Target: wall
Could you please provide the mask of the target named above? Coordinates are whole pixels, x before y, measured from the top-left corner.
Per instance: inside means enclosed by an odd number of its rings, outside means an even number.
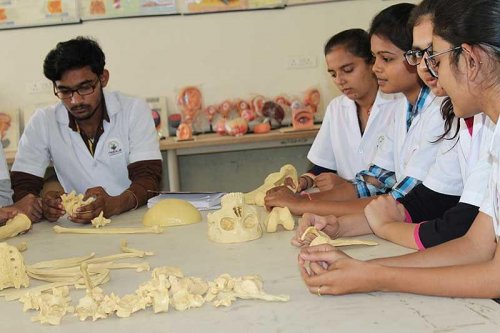
[[[0,111],[24,107],[30,108],[35,104],[56,102],[49,85],[42,86],[42,92],[32,92],[34,86],[45,82],[42,71],[42,61],[46,54],[58,41],[70,39],[78,35],[88,35],[98,39],[106,54],[111,75],[109,88],[144,97],[149,96],[164,95],[168,97],[170,111],[175,110],[175,94],[182,86],[196,84],[202,88],[205,104],[220,102],[225,98],[248,97],[257,92],[271,97],[281,93],[299,94],[311,86],[321,89],[323,105],[338,93],[326,72],[322,51],[323,45],[330,36],[342,30],[355,27],[368,28],[371,18],[382,8],[403,1],[356,0],[292,7],[286,9],[184,16],[167,16],[96,21],[73,25],[0,31]],[[288,56],[311,55],[318,61],[315,68],[289,70],[286,65]],[[255,168],[249,154],[237,153],[233,159],[242,165],[250,165],[250,170]],[[189,168],[197,169],[196,157],[185,157],[180,167],[190,173]],[[304,151],[295,151],[285,158],[305,158]]]

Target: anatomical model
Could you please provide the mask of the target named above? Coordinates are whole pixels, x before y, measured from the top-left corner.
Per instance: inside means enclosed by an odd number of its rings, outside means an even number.
[[[298,130],[309,129],[314,126],[314,111],[312,107],[304,105],[298,101],[294,101],[291,108],[292,110],[292,123],[293,129]]]
[[[359,245],[367,245],[371,246],[378,245],[378,243],[371,241],[367,241],[352,239],[346,239],[340,238],[332,240],[327,234],[317,229],[313,226],[307,228],[301,237],[301,240],[305,240],[306,238],[310,238],[314,237],[309,245],[310,246],[318,245],[323,244],[329,244],[333,246],[338,246]]]
[[[193,133],[193,123],[199,112],[202,108],[202,98],[201,91],[197,87],[189,86],[182,89],[179,94],[177,99],[177,103],[180,109],[183,116],[183,120],[177,129],[176,136],[178,141],[187,140],[191,140]]]
[[[26,272],[26,266],[25,268],[23,257],[15,246],[11,246],[4,242],[0,243],[0,290],[13,287],[17,289],[21,287],[27,287],[29,284],[29,278]]]
[[[201,91],[197,88],[193,86],[189,86],[182,89],[178,96],[177,102],[180,109],[184,117],[184,121],[192,122],[202,108],[202,98]]]
[[[266,98],[265,97],[261,95],[257,95],[252,99],[251,103],[253,111],[257,114],[257,116],[261,117],[263,116],[262,112],[264,104],[266,100]]]
[[[31,221],[25,214],[19,213],[13,218],[8,220],[4,226],[0,227],[0,240],[9,238],[14,237],[29,230],[31,227]]]
[[[228,118],[230,114],[235,108],[234,104],[229,100],[225,100],[219,105],[218,109],[218,113],[225,119],[227,119]]]
[[[192,140],[193,136],[193,134],[192,125],[190,121],[185,121],[187,122],[182,122],[178,127],[176,131],[176,135],[177,141],[183,141]]]
[[[43,324],[58,325],[60,324],[63,317],[68,313],[74,313],[74,308],[71,304],[71,299],[69,295],[69,288],[65,286],[57,288],[53,288],[44,292],[28,292],[19,299],[24,304],[23,311],[32,310],[40,311],[36,316],[32,317],[32,321],[38,321]]]
[[[179,311],[201,307],[207,302],[211,302],[215,306],[230,306],[236,299],[253,299],[284,302],[290,300],[288,295],[272,295],[264,292],[262,279],[258,276],[233,277],[228,274],[222,274],[213,281],[206,281],[197,277],[186,277],[179,268],[165,266],[156,268],[151,273],[152,279],[140,285],[134,293],[120,297],[114,294],[105,294],[103,289],[96,286],[102,282],[95,279],[95,272],[99,270],[100,259],[105,260],[115,260],[116,255],[107,257],[93,259],[83,258],[77,258],[40,263],[33,265],[39,269],[50,264],[59,267],[67,273],[69,266],[81,278],[86,290],[86,295],[79,300],[77,306],[72,306],[68,287],[55,283],[43,289],[36,287],[12,299],[19,299],[24,305],[24,310],[34,309],[40,312],[32,320],[53,325],[59,325],[65,314],[72,313],[81,320],[85,320],[89,318],[93,320],[104,319],[112,315],[122,318],[131,316],[135,312],[152,307],[155,313],[168,312],[170,306]],[[146,253],[144,251],[129,249],[132,253]],[[122,248],[127,246],[123,243]]]
[[[108,219],[103,216],[103,211],[101,211],[99,215],[93,219],[91,221],[92,225],[97,228],[103,227],[111,222],[111,219]]]
[[[95,198],[91,197],[90,197],[85,200],[83,200],[84,196],[83,194],[78,194],[77,196],[75,191],[70,192],[72,193],[66,194],[62,194],[61,196],[62,204],[66,212],[69,216],[73,216],[76,212],[77,209],[84,206],[89,204],[94,201],[95,201]]]
[[[210,240],[219,243],[235,243],[248,241],[257,239],[262,236],[262,229],[259,222],[257,212],[255,208],[245,203],[243,193],[229,193],[221,198],[221,209],[207,215],[208,223],[208,236]]]
[[[304,104],[307,108],[307,106],[311,107],[312,112],[315,114],[320,103],[320,93],[318,89],[313,88],[308,90],[307,90],[304,97]]]
[[[272,101],[268,101],[266,102],[265,102],[262,108],[262,115],[270,119],[272,128],[277,128],[281,127],[282,122],[285,117],[285,111],[281,105]]]
[[[255,113],[250,104],[244,100],[240,100],[236,102],[236,105],[240,116],[248,122],[249,122],[255,119],[256,117]]]
[[[293,185],[291,190],[295,191],[297,187],[298,182],[297,171],[293,165],[287,164],[280,168],[279,172],[272,173],[267,176],[264,181],[264,184],[252,191],[244,195],[245,203],[250,204],[256,204],[254,205],[264,206],[264,199],[266,192],[272,188],[279,186],[284,185],[285,179],[289,177],[292,179]]]
[[[162,228],[158,226],[146,227],[133,227],[111,228],[101,228],[97,229],[93,228],[92,229],[84,228],[76,227],[78,228],[68,228],[55,225],[53,228],[54,231],[59,234],[145,234],[150,233],[159,234],[163,232]]]
[[[247,121],[243,118],[242,117],[238,117],[230,120],[225,121],[225,132],[230,135],[235,136],[240,136],[245,134],[248,130],[248,125]]]
[[[187,201],[178,199],[165,199],[158,202],[145,213],[143,220],[143,224],[146,226],[156,226],[167,227],[191,224],[201,222],[202,218],[200,213],[192,204]]]
[[[216,113],[217,113],[217,106],[213,105],[210,105],[203,110],[209,122],[211,133],[213,130],[213,126],[212,122]]]
[[[267,217],[265,223],[266,228],[264,229],[269,233],[276,232],[279,224],[286,230],[293,230],[295,225],[294,219],[290,211],[287,207],[274,207]]]
[[[289,300],[289,296],[285,295],[271,295],[264,292],[262,280],[259,276],[246,276],[235,278],[232,277],[228,274],[222,274],[212,282],[209,282],[209,288],[205,298],[207,302],[212,302],[213,305],[217,307],[222,306],[230,306],[232,302],[238,298],[243,299],[257,299],[269,301],[278,301],[285,302]]]

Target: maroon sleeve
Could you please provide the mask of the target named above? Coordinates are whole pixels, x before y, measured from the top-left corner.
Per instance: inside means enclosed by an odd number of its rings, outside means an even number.
[[[44,181],[43,178],[35,176],[31,174],[22,172],[11,172],[11,179],[12,187],[14,192],[13,197],[13,201],[16,202],[18,201],[28,194],[34,194],[35,196],[39,196],[42,189]]]
[[[129,164],[128,169],[129,178],[132,182],[128,190],[132,191],[135,195],[137,199],[137,206],[139,207],[145,204],[149,198],[157,194],[149,191],[158,191],[160,190],[162,175],[162,160],[147,160],[145,161],[140,161]]]

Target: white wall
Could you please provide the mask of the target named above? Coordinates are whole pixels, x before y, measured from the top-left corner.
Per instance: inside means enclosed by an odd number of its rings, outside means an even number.
[[[281,10],[210,14],[191,16],[170,16],[96,21],[73,25],[0,31],[0,111],[14,110],[20,107],[30,109],[33,105],[57,102],[51,91],[51,86],[43,76],[42,63],[46,54],[57,42],[81,35],[89,35],[97,39],[105,51],[111,76],[109,88],[144,97],[160,95],[168,96],[169,112],[176,112],[174,103],[176,92],[185,85],[198,84],[202,89],[205,104],[217,103],[227,98],[248,97],[256,93],[272,97],[280,93],[299,94],[313,85],[321,90],[323,106],[338,93],[326,71],[323,54],[323,45],[333,34],[348,28],[368,28],[372,17],[384,7],[404,1],[355,0],[349,1],[293,7]],[[308,169],[307,153],[309,146],[252,151],[184,156],[178,160],[181,173],[181,189],[188,191],[248,191],[259,185],[268,173],[278,170],[283,164],[293,163],[301,174]],[[297,55],[316,55],[317,68],[290,70],[286,68],[286,58]],[[44,83],[46,91],[41,93],[30,93],[34,83]],[[167,171],[164,167],[164,189],[168,188]]]
[[[205,104],[220,102],[225,98],[248,97],[255,93],[260,93],[271,97],[281,93],[298,94],[312,86],[319,87],[323,95],[323,105],[338,93],[326,73],[322,52],[323,45],[330,36],[344,29],[355,27],[367,28],[372,17],[382,8],[401,1],[360,0],[292,7],[282,10],[274,10],[210,14],[190,16],[168,16],[84,22],[84,24],[0,31],[0,111],[33,105],[43,102],[56,102],[48,85],[44,92],[30,93],[33,84],[45,82],[42,71],[42,63],[46,54],[59,41],[70,39],[78,35],[88,35],[98,39],[107,56],[108,68],[111,73],[110,88],[139,96],[167,95],[170,113],[174,108],[175,94],[182,86],[194,84],[202,88]],[[286,58],[292,55],[315,55],[318,63],[316,68],[292,70],[286,68]]]

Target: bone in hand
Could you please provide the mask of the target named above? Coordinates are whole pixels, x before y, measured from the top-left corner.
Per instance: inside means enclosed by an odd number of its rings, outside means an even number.
[[[301,236],[301,240],[304,240],[308,234],[312,234],[317,236],[313,240],[308,246],[313,246],[323,244],[329,244],[333,246],[338,246],[359,245],[366,245],[371,246],[378,245],[378,243],[373,241],[369,241],[352,239],[341,238],[332,240],[327,234],[317,229],[313,226],[309,226]]]
[[[94,201],[95,201],[95,198],[91,197],[90,197],[85,200],[83,200],[84,196],[83,194],[78,194],[77,196],[75,191],[70,192],[72,193],[66,194],[62,194],[61,197],[62,204],[66,212],[69,216],[73,216],[78,208],[85,206],[89,204]]]
[[[24,214],[19,213],[13,218],[8,220],[4,226],[0,227],[0,240],[9,238],[14,237],[30,229],[31,225],[31,220]]]
[[[158,226],[148,227],[140,227],[118,228],[111,228],[95,229],[73,228],[67,228],[59,226],[54,226],[53,228],[56,233],[63,234],[138,234],[153,233],[158,234],[163,232],[162,228]]]

